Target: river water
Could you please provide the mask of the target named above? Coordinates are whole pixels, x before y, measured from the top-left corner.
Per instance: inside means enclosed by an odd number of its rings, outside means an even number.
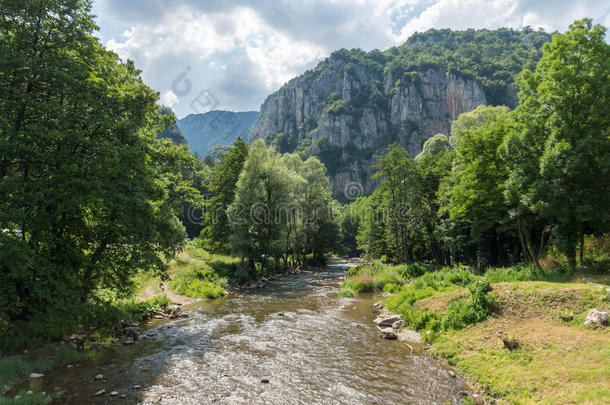
[[[447,369],[426,355],[413,355],[405,343],[380,339],[372,322],[375,316],[372,304],[375,297],[345,298],[338,296],[339,281],[349,266],[338,262],[319,272],[290,275],[271,283],[264,288],[246,293],[232,293],[225,297],[191,305],[189,318],[166,322],[157,321],[146,327],[144,338],[132,346],[115,345],[98,351],[93,359],[73,368],[57,370],[21,389],[31,388],[48,392],[61,388],[66,393],[57,404],[210,404],[441,404],[462,402],[459,392],[465,388],[463,380],[451,376]],[[95,381],[95,375],[104,374],[103,380]],[[96,398],[94,394],[103,389],[107,391]]]

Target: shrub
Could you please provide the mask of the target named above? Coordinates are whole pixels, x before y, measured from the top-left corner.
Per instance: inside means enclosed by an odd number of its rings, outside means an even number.
[[[206,263],[199,263],[177,274],[170,284],[171,289],[179,294],[196,298],[216,298],[220,296],[224,296],[226,293],[225,287],[229,284],[226,278],[222,278],[212,269]]]
[[[471,324],[485,320],[491,314],[493,304],[495,300],[493,295],[487,293],[488,283],[482,282],[470,288],[471,295],[468,299],[456,300],[450,302],[440,322],[442,330],[459,330]]]
[[[544,277],[530,264],[519,264],[512,267],[504,268],[495,268],[487,270],[483,277],[489,282],[492,283],[506,282],[539,280]]]
[[[402,314],[405,321],[411,328],[432,330],[433,336],[442,331],[461,329],[470,324],[482,321],[491,314],[494,301],[493,295],[487,293],[488,283],[464,268],[451,269],[445,268],[435,272],[427,273],[413,280],[411,284],[402,287],[397,294],[387,299],[385,303],[387,308],[396,313]],[[444,314],[415,308],[413,305],[416,301],[433,296],[439,293],[453,290],[468,286],[471,294],[468,299],[457,299],[450,302]]]

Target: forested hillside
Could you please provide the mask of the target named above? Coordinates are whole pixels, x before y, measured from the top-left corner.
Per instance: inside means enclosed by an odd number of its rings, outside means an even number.
[[[454,31],[450,30],[433,30],[414,35],[403,45],[383,51],[340,50],[333,53],[315,68],[292,80],[275,93],[269,96],[261,108],[261,112],[250,133],[251,139],[262,138],[275,145],[283,152],[298,151],[302,156],[317,155],[328,169],[335,196],[340,196],[346,184],[354,181],[360,183],[368,194],[375,188],[370,179],[376,155],[384,152],[390,143],[398,143],[406,147],[412,157],[420,152],[425,141],[439,132],[450,136],[450,124],[462,113],[470,111],[482,104],[506,105],[513,109],[517,104],[517,89],[513,77],[525,68],[533,68],[540,57],[542,44],[550,40],[550,34],[525,28],[521,31],[507,29]]]

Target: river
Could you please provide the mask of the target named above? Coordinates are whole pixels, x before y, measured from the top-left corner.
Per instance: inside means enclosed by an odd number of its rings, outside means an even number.
[[[172,321],[154,321],[145,326],[144,338],[132,346],[115,345],[97,351],[92,360],[80,364],[76,367],[56,370],[41,380],[32,381],[30,388],[51,392],[60,388],[66,392],[58,404],[209,404],[434,404],[461,403],[460,391],[465,389],[463,380],[452,376],[440,363],[425,355],[413,355],[405,343],[380,339],[372,320],[375,316],[372,306],[375,297],[347,298],[338,296],[339,283],[349,265],[343,263],[335,263],[321,271],[289,275],[270,283],[264,288],[244,293],[232,293],[220,299],[196,303],[189,307],[189,318]],[[103,389],[107,391],[96,398],[94,394]],[[96,382],[95,376],[101,373],[104,378]]]

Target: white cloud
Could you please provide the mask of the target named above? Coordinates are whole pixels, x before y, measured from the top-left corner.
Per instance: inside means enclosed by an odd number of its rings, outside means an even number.
[[[169,90],[161,95],[159,102],[162,106],[163,105],[170,107],[173,107],[179,100],[177,95],[171,90]]]
[[[97,0],[95,6],[102,37],[108,39],[105,44],[124,59],[131,58],[143,72],[144,80],[153,88],[162,92],[162,103],[173,106],[180,117],[192,113],[190,103],[197,93],[207,90],[218,100],[220,109],[247,110],[257,109],[266,96],[291,78],[301,73],[338,48],[384,49],[401,43],[415,31],[424,31],[430,28],[497,28],[502,26],[520,28],[526,25],[564,31],[574,19],[590,16],[608,26],[610,22],[610,3],[597,0],[301,0],[297,2],[290,0],[161,0]],[[172,84],[182,71],[188,73],[182,78],[191,82],[193,91],[185,95],[172,91]]]

